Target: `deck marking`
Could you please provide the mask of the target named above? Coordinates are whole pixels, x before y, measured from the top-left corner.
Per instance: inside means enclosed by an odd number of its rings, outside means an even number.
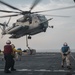
[[[39,69],[19,69],[15,70],[20,72],[23,71],[27,71],[32,72],[30,71],[39,72],[70,72],[70,70],[51,70],[41,69],[37,70]],[[0,71],[4,71],[4,69],[0,69]],[[75,70],[73,71],[71,72],[75,72]]]
[[[27,69],[17,69],[17,71],[31,71],[33,70]]]
[[[51,70],[41,69],[39,70],[33,70],[35,71],[46,72],[51,72]]]

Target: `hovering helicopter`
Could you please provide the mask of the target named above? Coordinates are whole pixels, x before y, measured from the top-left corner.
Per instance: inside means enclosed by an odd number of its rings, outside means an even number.
[[[25,35],[30,35],[27,37],[29,38],[27,39],[31,39],[31,38],[30,34],[31,35],[39,34],[38,33],[42,32],[46,32],[46,30],[48,26],[48,21],[53,19],[51,18],[47,20],[44,15],[33,14],[32,13],[30,17],[29,15],[29,17],[25,19],[25,16],[23,19],[23,17],[17,20],[16,23],[13,23],[12,27],[5,29],[8,25],[8,23],[6,24],[5,22],[4,24],[0,23],[1,26],[3,26],[2,33],[2,35],[10,34],[13,35],[8,38],[19,38]],[[51,26],[52,28],[54,27],[52,26]],[[9,22],[9,21],[8,20],[8,22]]]
[[[5,24],[0,23],[1,26],[3,26],[2,31],[2,35],[10,34],[12,35],[8,38],[19,38],[25,35],[29,35],[28,38],[29,39],[31,39],[31,35],[33,35],[37,34],[41,32],[46,32],[46,30],[48,26],[48,21],[53,19],[54,18],[46,19],[46,18],[44,15],[34,14],[38,12],[31,12],[31,11],[35,6],[35,4],[36,6],[39,1],[40,3],[40,0],[35,0],[29,11],[23,11],[17,8],[6,3],[2,1],[0,1],[0,3],[5,5],[13,9],[19,10],[21,12],[10,11],[0,10],[0,12],[15,13],[19,13],[14,15],[0,16],[0,18],[6,17],[10,17],[22,15],[24,16],[19,19],[17,19],[16,23],[13,23],[12,27],[6,29],[6,27],[8,27],[9,22],[11,18],[9,18],[8,23],[3,23]],[[51,26],[52,28],[54,27],[52,26]]]
[[[2,35],[10,34],[12,36],[8,37],[13,39],[18,38],[19,38],[23,36],[28,35],[28,39],[31,39],[31,35],[34,35],[42,32],[46,32],[46,31],[48,27],[53,28],[53,26],[49,26],[48,23],[48,21],[52,20],[53,18],[48,19],[44,16],[46,15],[39,14],[37,13],[45,12],[49,11],[58,10],[64,9],[71,8],[75,7],[75,6],[68,7],[55,9],[41,11],[31,12],[32,10],[41,0],[34,0],[34,1],[29,11],[24,11],[9,4],[5,2],[0,0],[0,4],[2,4],[7,6],[13,9],[18,11],[19,12],[14,11],[0,10],[0,12],[11,13],[16,13],[12,15],[10,15],[0,16],[0,18],[10,17],[7,23],[0,23],[0,25],[4,28],[0,28],[2,29]],[[11,17],[18,16],[21,15],[22,15],[24,16],[16,20],[16,23],[13,23],[11,27],[7,28],[10,21]]]

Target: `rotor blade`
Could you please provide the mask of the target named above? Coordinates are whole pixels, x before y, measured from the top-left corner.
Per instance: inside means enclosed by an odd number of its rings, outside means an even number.
[[[41,11],[33,12],[31,13],[38,13],[50,11],[61,10],[66,9],[75,8],[75,4],[74,6],[63,7],[61,8],[53,9]]]
[[[11,8],[22,12],[23,11],[11,5],[0,0],[0,3],[5,5]]]
[[[12,13],[19,13],[21,12],[10,11],[4,10],[0,10],[0,12]]]
[[[2,31],[1,25],[0,28]]]
[[[60,17],[66,17],[67,18],[71,16],[67,16],[55,15],[51,15],[43,14],[39,14],[42,15],[49,16]]]
[[[4,26],[4,24],[0,23],[1,26]]]
[[[35,0],[30,8],[30,12],[31,11],[41,0]]]
[[[17,16],[22,14],[13,14],[15,15],[10,15],[0,16],[0,18],[8,17],[12,17]]]
[[[11,17],[10,17],[6,25],[8,26],[9,23],[11,19]]]

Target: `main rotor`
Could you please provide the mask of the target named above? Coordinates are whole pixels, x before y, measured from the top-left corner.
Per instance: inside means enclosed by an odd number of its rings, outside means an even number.
[[[10,15],[0,16],[0,18],[7,17],[11,17],[16,16],[29,14],[38,13],[51,11],[58,10],[67,9],[71,8],[75,8],[75,4],[74,6],[70,6],[61,8],[54,9],[41,11],[32,12],[32,9],[33,11],[34,7],[36,7],[36,5],[40,3],[41,0],[34,0],[34,1],[30,7],[29,11],[24,11],[20,9],[9,4],[1,0],[0,1],[0,3],[4,5],[9,7],[10,8],[18,11],[19,12],[13,11],[1,10],[0,11],[1,12],[10,13],[14,13],[14,15]]]
[[[0,3],[4,5],[9,7],[10,8],[15,9],[13,10],[18,10],[18,12],[13,11],[1,10],[0,11],[0,12],[13,13],[18,13],[13,15],[12,15],[0,16],[3,17],[8,17],[12,16],[10,17],[15,16],[22,15],[35,13],[36,12],[31,12],[33,9],[41,0],[34,0],[33,4],[31,6],[29,11],[24,11],[20,9],[9,4],[5,2],[0,0]]]

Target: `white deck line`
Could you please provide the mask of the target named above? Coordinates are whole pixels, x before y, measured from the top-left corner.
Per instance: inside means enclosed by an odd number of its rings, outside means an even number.
[[[18,69],[15,71],[19,71],[19,72],[24,71],[28,71],[32,72],[30,71],[39,72],[63,72],[61,73],[66,72],[71,72],[70,70],[51,70],[41,69],[37,70],[39,69]],[[0,69],[0,71],[4,71],[4,69]],[[75,70],[73,71],[72,72],[75,72]]]

